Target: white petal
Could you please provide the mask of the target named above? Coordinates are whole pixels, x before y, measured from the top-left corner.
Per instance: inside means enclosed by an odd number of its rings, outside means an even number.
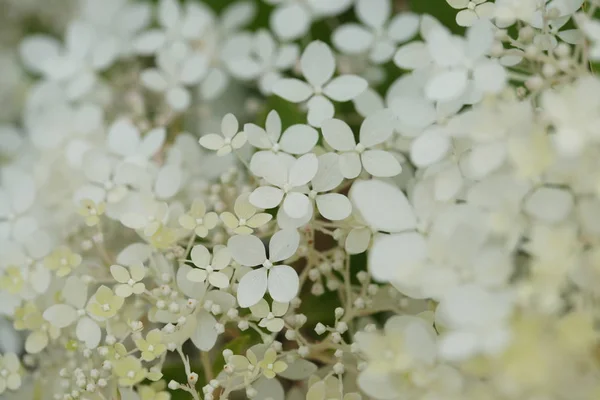
[[[363,168],[370,174],[377,177],[390,177],[395,176],[402,172],[402,168],[398,160],[389,152],[382,150],[367,150],[361,156]]]
[[[339,162],[340,160],[340,170],[345,178],[350,179],[354,179],[359,175],[362,170],[362,166],[361,162],[360,157],[357,152],[348,152],[340,155]]]
[[[284,265],[275,266],[269,271],[268,282],[268,287],[269,293],[274,300],[280,302],[289,302],[297,295],[299,287],[299,278],[296,272],[292,267]]]
[[[429,65],[432,61],[425,43],[417,41],[415,41],[400,47],[394,56],[394,62],[398,67],[409,70],[423,68]]]
[[[307,119],[310,125],[316,127],[320,127],[322,122],[333,117],[335,113],[335,109],[333,105],[330,100],[323,96],[319,95],[313,97],[309,100],[307,104],[308,108],[308,112]]]
[[[439,101],[447,101],[455,99],[464,94],[467,86],[467,70],[460,68],[462,69],[451,70],[437,74],[437,75],[430,79],[425,88],[425,93],[429,99]]]
[[[259,269],[248,272],[241,279],[237,291],[237,300],[240,307],[246,308],[254,305],[260,301],[264,296],[267,290],[267,272],[266,268],[259,268]]]
[[[318,157],[318,170],[311,182],[313,190],[320,192],[325,192],[336,188],[344,180],[339,165],[339,158],[338,154],[332,152],[330,153],[326,153]]]
[[[128,156],[132,155],[136,152],[141,141],[140,133],[136,126],[127,118],[121,118],[111,125],[108,135],[108,146],[112,152],[124,156]]]
[[[400,43],[408,41],[418,33],[419,25],[419,16],[416,14],[408,12],[404,12],[396,15],[390,22],[388,29],[388,34],[390,38]]]
[[[459,26],[468,27],[472,26],[478,19],[477,14],[473,11],[469,9],[465,9],[457,13],[456,18],[456,22]]]
[[[384,109],[375,112],[372,114],[366,117],[361,126],[359,134],[360,142],[362,145],[368,148],[382,143],[392,136],[394,124],[393,113],[388,109]]]
[[[166,94],[166,100],[169,106],[174,110],[179,112],[186,110],[189,106],[191,101],[191,97],[188,91],[183,87],[177,86],[168,90]]]
[[[161,30],[156,29],[154,30],[150,30],[143,33],[134,39],[133,43],[133,47],[137,53],[145,55],[150,55],[156,53],[158,49],[162,47],[166,40],[166,34]]]
[[[367,89],[368,83],[364,78],[354,75],[342,75],[334,79],[324,87],[324,93],[330,98],[336,101],[343,102],[351,100],[357,97]]]
[[[72,306],[64,304],[57,304],[50,307],[44,311],[43,315],[44,319],[50,322],[54,326],[58,328],[64,328],[72,324],[76,320],[77,316],[77,312]]]
[[[208,73],[208,74],[202,82],[200,86],[200,94],[203,100],[211,100],[216,98],[221,95],[227,86],[228,82],[228,76],[225,72],[218,68],[212,68]]]
[[[372,227],[380,231],[389,232],[398,232],[416,228],[416,220],[413,209],[403,192],[396,187],[388,183],[374,179],[366,181],[356,181],[353,185],[350,190],[349,196],[353,204],[362,215],[365,221]]]
[[[358,0],[356,4],[356,14],[360,21],[366,25],[376,30],[381,29],[387,21],[391,13],[391,5],[389,0]]]
[[[249,198],[250,203],[256,207],[264,209],[268,209],[276,207],[280,204],[284,194],[281,189],[270,186],[263,186],[254,190],[251,194]]]
[[[439,130],[434,130],[432,129],[422,134],[412,143],[410,153],[411,159],[416,166],[421,167],[428,166],[441,160],[446,154],[450,148],[451,142],[450,138],[445,134]]]
[[[227,247],[229,250],[233,259],[242,265],[247,266],[255,266],[261,264],[267,260],[266,255],[265,248],[261,240],[255,236],[249,235],[237,235],[232,237],[228,240]]]
[[[159,199],[167,199],[173,197],[180,189],[182,181],[182,175],[180,167],[175,165],[167,165],[160,169],[156,179],[154,190]]]
[[[260,149],[270,149],[273,145],[269,137],[264,129],[254,124],[249,123],[244,125],[244,131],[246,134],[249,143],[253,146]]]
[[[355,149],[356,145],[353,132],[346,122],[338,119],[327,119],[322,122],[322,131],[325,141],[334,149],[340,151],[351,151]]]
[[[79,340],[85,343],[86,347],[89,349],[95,349],[99,345],[101,338],[102,333],[100,328],[96,322],[91,319],[87,317],[82,317],[78,322],[76,328],[76,334]]]
[[[330,220],[335,221],[342,220],[348,217],[352,211],[352,205],[346,196],[336,193],[327,194],[316,196],[316,201],[317,207],[322,216]]]
[[[407,95],[393,98],[390,105],[400,123],[406,125],[419,131],[427,127],[435,122],[437,118],[436,110],[433,103],[420,96],[405,96]]]
[[[436,27],[428,34],[427,41],[427,46],[431,56],[437,64],[443,67],[456,67],[463,61],[464,55],[464,44],[461,38],[452,35],[446,28],[440,27]]]
[[[47,346],[48,342],[48,336],[46,332],[38,331],[33,331],[27,338],[25,344],[25,349],[28,353],[32,354],[36,354],[40,352]]]
[[[225,137],[230,138],[234,137],[238,131],[239,127],[239,124],[236,117],[232,114],[228,112],[223,118],[221,122],[221,131]]]
[[[216,342],[218,335],[215,326],[217,323],[216,319],[209,313],[203,310],[198,313],[197,318],[197,323],[194,332],[190,338],[197,348],[203,351],[207,351],[211,350]]]
[[[200,145],[210,150],[218,150],[224,146],[224,140],[220,135],[214,134],[209,134],[201,137],[199,141]]]
[[[117,256],[116,262],[120,264],[128,266],[146,262],[152,253],[152,248],[148,244],[142,243],[133,243],[124,248]]]
[[[292,78],[284,78],[286,79],[281,79],[274,83],[272,90],[274,94],[287,100],[294,103],[297,103],[305,101],[313,94],[313,89],[306,83],[298,79]]]
[[[356,110],[361,116],[365,117],[385,107],[383,100],[379,94],[375,90],[371,88],[367,88],[367,90],[353,100],[354,106]]]
[[[489,60],[479,63],[475,68],[473,72],[473,78],[478,89],[484,92],[499,93],[505,88],[507,80],[507,74],[504,68],[497,62]]]
[[[385,282],[400,280],[412,273],[427,256],[427,248],[425,240],[421,234],[412,233],[407,233],[391,235],[381,235],[376,237],[369,253],[369,268],[375,280]]]
[[[294,40],[305,34],[309,29],[311,21],[311,17],[302,5],[294,2],[293,3],[278,7],[271,13],[270,20],[270,25],[272,29],[279,38],[285,41]]]
[[[46,61],[59,56],[60,44],[57,40],[46,35],[33,35],[25,38],[21,43],[19,47],[20,56],[27,68],[32,71],[40,73],[43,72],[43,66]]]
[[[271,239],[269,245],[269,257],[270,261],[275,262],[283,261],[293,256],[298,248],[300,241],[300,237],[296,229],[282,229],[274,234]]]
[[[143,86],[151,90],[158,92],[163,92],[167,90],[168,84],[165,78],[162,74],[158,69],[154,68],[150,69],[143,70],[140,76],[141,81]]]
[[[179,4],[176,0],[160,0],[158,8],[158,20],[160,24],[164,27],[169,28],[175,28],[176,24],[180,23],[181,16],[181,12]]]
[[[192,262],[198,267],[203,268],[209,265],[211,259],[211,255],[209,251],[205,246],[201,245],[195,245],[192,249],[190,254]]]
[[[131,278],[130,274],[128,270],[122,266],[118,265],[115,264],[110,267],[110,270],[111,274],[116,281],[120,283],[127,283],[130,278]]]
[[[335,71],[335,59],[331,50],[326,43],[319,41],[313,41],[305,48],[300,61],[302,72],[307,81],[314,87],[321,87],[332,78]]]
[[[229,278],[224,273],[220,272],[216,271],[218,272],[213,272],[209,274],[209,282],[212,286],[223,289],[227,288],[229,285]]]
[[[318,159],[314,153],[309,153],[304,155],[297,159],[290,169],[289,173],[288,182],[292,187],[299,187],[306,184],[316,175],[318,168]]]
[[[351,230],[346,238],[345,243],[345,250],[350,254],[358,254],[362,253],[367,250],[371,239],[371,230],[368,228],[359,228]]]
[[[530,215],[544,221],[553,223],[561,221],[565,219],[571,211],[573,207],[574,201],[572,194],[566,190],[552,187],[541,187],[534,192],[525,202],[525,211]]]
[[[341,26],[334,31],[332,38],[334,44],[342,53],[349,54],[359,54],[367,51],[373,42],[373,33],[358,24],[350,23]]]
[[[298,192],[289,192],[285,197],[283,204],[283,208],[287,215],[288,215],[292,218],[300,218],[305,215],[308,210],[310,205],[310,201],[306,195]]]
[[[297,124],[289,127],[283,134],[280,141],[281,149],[290,154],[304,154],[312,150],[316,144],[319,138],[318,132],[313,128],[307,125],[301,124]]]
[[[477,20],[472,22],[474,23],[467,31],[467,41],[466,56],[472,60],[476,60],[480,58],[488,52],[495,40],[494,36],[495,28],[492,23],[486,20]]]
[[[207,73],[210,60],[206,56],[204,53],[196,53],[187,59],[181,68],[182,68],[180,75],[180,81],[185,85],[193,85],[198,83],[204,78]]]

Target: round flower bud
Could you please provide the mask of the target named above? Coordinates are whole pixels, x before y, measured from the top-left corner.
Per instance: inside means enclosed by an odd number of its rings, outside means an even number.
[[[180,383],[177,382],[173,380],[171,380],[168,384],[168,388],[171,390],[178,390],[180,387]]]
[[[323,324],[319,322],[315,327],[315,332],[319,335],[321,335],[325,333],[326,332],[326,328]]]
[[[343,364],[338,362],[333,366],[333,370],[336,374],[340,375],[344,373],[345,369]]]
[[[198,381],[198,374],[193,372],[189,374],[188,375],[187,380],[188,378],[188,383],[191,385],[195,385]]]

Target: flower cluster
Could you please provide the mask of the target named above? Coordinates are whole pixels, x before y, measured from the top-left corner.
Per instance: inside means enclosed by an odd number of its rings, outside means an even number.
[[[42,400],[169,400],[174,392],[194,400],[246,398],[279,400],[510,399],[600,399],[600,289],[600,78],[595,74],[600,60],[600,0],[450,0],[438,2],[456,15],[457,26],[447,27],[430,15],[398,10],[393,0],[244,0],[223,2],[215,8],[200,0],[76,0],[59,16],[18,33],[7,81],[0,79],[0,93],[19,93],[12,110],[0,111],[0,397]],[[39,14],[55,5],[41,2]]]

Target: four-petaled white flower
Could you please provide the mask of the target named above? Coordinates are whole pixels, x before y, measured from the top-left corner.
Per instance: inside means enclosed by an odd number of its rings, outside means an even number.
[[[364,78],[354,75],[343,75],[332,79],[336,68],[336,63],[333,53],[326,43],[319,41],[314,41],[307,46],[302,55],[300,62],[302,73],[307,82],[294,78],[285,78],[278,81],[273,85],[273,93],[293,103],[300,103],[308,100],[308,121],[311,126],[320,127],[323,120],[334,117],[335,109],[330,99],[341,102],[349,101],[357,97],[367,89],[368,83]]]
[[[258,303],[268,291],[269,295],[276,301],[284,303],[291,301],[298,294],[299,284],[299,278],[295,270],[287,265],[274,265],[274,263],[286,260],[294,255],[299,245],[300,237],[296,230],[287,229],[276,232],[272,237],[269,243],[269,257],[267,258],[264,245],[260,239],[253,235],[235,236],[230,238],[227,245],[234,260],[244,266],[260,266],[241,277],[237,291],[237,299],[240,307],[249,307]]]
[[[390,177],[399,174],[402,170],[399,161],[389,152],[375,148],[393,135],[392,113],[388,110],[384,109],[368,116],[361,126],[357,144],[352,130],[344,121],[336,119],[328,119],[323,122],[322,131],[326,142],[340,154],[339,163],[340,170],[345,178],[354,179],[360,174],[363,168],[370,174],[379,177]]]
[[[255,229],[265,225],[273,218],[269,213],[257,213],[258,209],[249,202],[249,194],[241,194],[236,200],[234,207],[235,215],[230,212],[223,212],[220,217],[224,224],[236,234],[243,235],[252,234]]]
[[[271,308],[265,299],[261,299],[258,303],[250,307],[252,315],[260,319],[258,326],[267,328],[271,332],[278,332],[282,330],[284,326],[284,321],[281,317],[285,315],[289,307],[289,303],[284,303],[273,301]]]
[[[55,327],[60,329],[65,328],[77,322],[75,330],[76,337],[81,341],[85,343],[86,347],[92,349],[96,348],[100,343],[102,332],[93,315],[89,315],[89,313],[86,309],[86,303],[88,300],[88,287],[78,276],[70,276],[67,280],[61,293],[65,301],[65,304],[56,304],[46,309],[43,315],[44,319],[48,321]]]
[[[206,237],[211,229],[215,228],[218,222],[218,218],[216,212],[206,212],[206,204],[200,199],[196,199],[192,204],[188,213],[183,214],[179,216],[179,222],[182,227],[189,230],[194,230],[196,235],[203,238]]]
[[[193,263],[199,269],[192,269],[187,274],[187,278],[193,282],[204,282],[207,280],[211,285],[221,289],[229,287],[229,279],[227,275],[220,271],[229,266],[231,260],[231,256],[227,247],[219,245],[215,246],[212,257],[207,247],[201,245],[197,245],[192,248],[191,255],[191,259]]]
[[[284,153],[278,154],[266,154],[261,158],[259,168],[262,172],[266,181],[273,186],[260,186],[250,194],[249,200],[254,206],[265,209],[274,208],[283,202],[283,210],[292,218],[299,218],[305,215],[310,210],[311,202],[305,193],[307,184],[314,177],[318,169],[318,159],[314,153],[306,154],[297,159]]]
[[[121,284],[115,286],[115,294],[125,298],[134,294],[138,295],[144,293],[145,289],[145,285],[142,281],[146,274],[146,270],[142,263],[131,265],[129,271],[125,267],[115,264],[110,267],[111,274],[114,278],[114,279]]]
[[[359,20],[363,25],[352,23],[344,24],[335,30],[332,39],[336,47],[345,54],[359,54],[368,52],[369,61],[379,64],[388,62],[394,54],[399,43],[406,42],[417,34],[419,26],[419,18],[416,14],[408,13],[401,13],[394,16],[392,20],[388,22],[392,12],[390,0],[357,0],[356,5],[356,13]]]
[[[212,133],[202,136],[199,141],[200,145],[210,150],[217,151],[217,155],[222,156],[226,155],[242,147],[246,142],[246,133],[243,131],[238,131],[239,125],[238,121],[234,115],[229,113],[224,116],[221,123],[221,130],[222,136],[217,134]]]

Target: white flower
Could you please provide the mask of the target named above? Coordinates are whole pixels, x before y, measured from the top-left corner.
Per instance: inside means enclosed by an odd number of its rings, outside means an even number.
[[[208,72],[209,60],[206,54],[192,51],[186,44],[179,42],[159,51],[156,58],[157,68],[150,68],[142,71],[140,78],[143,85],[147,88],[153,91],[164,94],[166,102],[174,110],[179,112],[184,111],[188,108],[191,102],[191,96],[185,86],[193,86],[198,84],[205,77]]]
[[[412,384],[410,379],[403,378],[412,371],[420,370],[427,367],[432,367],[437,357],[436,333],[430,323],[419,317],[411,316],[394,316],[386,321],[383,332],[358,332],[355,336],[355,342],[367,360],[367,367],[360,372],[357,381],[360,388],[370,396],[376,399],[387,399],[398,398],[411,389]]]
[[[186,229],[190,230],[194,230],[195,234],[201,237],[206,237],[211,229],[215,228],[218,222],[217,214],[213,212],[206,212],[206,204],[200,199],[193,202],[188,213],[180,215],[178,219],[181,226]]]
[[[88,287],[78,276],[70,276],[65,283],[61,293],[66,303],[53,305],[44,311],[43,315],[44,319],[50,322],[54,327],[62,329],[67,327],[77,322],[75,330],[76,337],[85,344],[87,348],[94,349],[99,345],[101,339],[102,333],[100,328],[94,317],[89,316],[85,306],[88,299]]]
[[[142,3],[133,3],[123,0],[86,0],[81,2],[81,7],[79,10],[79,17],[86,22],[91,24],[104,37],[117,45],[117,52],[122,57],[130,56],[133,51],[132,43],[135,36],[150,23],[152,10],[150,4]]]
[[[133,209],[124,211],[120,218],[121,223],[126,227],[137,230],[142,230],[145,236],[149,237],[158,231],[161,226],[167,222],[169,214],[169,207],[167,203],[157,201],[146,195],[136,195],[132,207]]]
[[[0,186],[0,240],[14,239],[18,242],[23,242],[38,229],[38,221],[28,213],[34,204],[37,190],[35,182],[30,175],[16,168],[3,168],[1,176],[2,178],[2,186]]]
[[[277,81],[273,86],[273,93],[293,103],[300,103],[308,100],[308,121],[311,126],[320,127],[323,120],[334,117],[335,109],[330,99],[341,102],[352,100],[367,89],[368,85],[367,80],[355,75],[343,75],[332,79],[335,72],[336,63],[333,53],[327,44],[319,41],[314,41],[309,44],[304,51],[300,61],[302,73],[308,83],[295,78],[287,78]]]
[[[22,382],[21,378],[22,370],[21,364],[16,354],[12,353],[7,353],[0,356],[0,396],[7,390],[16,391],[21,387]]]
[[[466,285],[455,288],[442,298],[436,312],[436,323],[448,330],[443,334],[439,343],[441,356],[451,361],[462,360],[478,354],[498,354],[509,344],[510,332],[507,325],[512,309],[514,297],[511,293],[504,291],[487,291],[476,285]]]
[[[419,19],[417,15],[409,13],[401,13],[396,15],[388,22],[392,12],[390,0],[357,0],[356,5],[356,13],[359,20],[364,26],[354,23],[345,24],[336,29],[333,34],[332,40],[336,47],[345,54],[358,54],[368,52],[370,61],[379,64],[389,61],[395,52],[398,43],[402,43],[407,41],[417,34],[419,23]]]
[[[470,26],[479,19],[490,19],[494,17],[495,11],[494,3],[489,2],[486,0],[446,0],[451,7],[460,10],[456,16],[456,21],[459,26]]]
[[[107,142],[107,146],[111,153],[117,155],[125,162],[145,167],[149,163],[150,159],[158,153],[164,144],[166,137],[166,129],[162,127],[158,127],[150,130],[144,134],[143,139],[139,129],[127,118],[120,118],[113,123],[108,131]]]
[[[352,211],[352,206],[347,197],[339,193],[325,193],[333,190],[338,187],[343,180],[343,177],[339,167],[340,163],[339,156],[335,153],[326,153],[318,157],[318,170],[311,182],[311,189],[308,194],[309,198],[315,201],[318,210],[322,216],[330,220],[335,221],[342,220],[348,217]]]
[[[264,175],[265,180],[273,186],[260,186],[252,192],[249,198],[250,203],[258,208],[268,209],[276,207],[283,202],[283,210],[292,218],[300,218],[311,211],[311,203],[307,195],[303,193],[307,184],[315,175],[318,169],[318,158],[312,153],[306,154],[297,159],[285,154],[271,154],[267,153],[261,159],[259,169]]]
[[[591,60],[596,61],[600,61],[600,22],[595,20],[588,19],[584,19],[582,23],[582,30],[592,43],[592,45],[589,50],[589,55]]]
[[[499,27],[507,27],[513,25],[518,20],[528,23],[532,21],[535,16],[541,2],[537,0],[496,0],[495,7],[495,14],[496,22]]]
[[[60,82],[65,85],[67,97],[72,100],[76,100],[89,93],[97,81],[97,73],[102,72],[112,65],[118,55],[118,48],[116,42],[99,34],[91,25],[80,21],[71,22],[67,29],[64,49],[55,39],[41,35],[35,35],[24,40],[20,48],[22,58],[27,67],[34,72],[42,74],[48,79]]]
[[[282,133],[282,124],[281,119],[277,111],[271,110],[267,116],[265,125],[265,129],[250,123],[244,125],[244,131],[250,144],[255,147],[262,150],[269,150],[275,153],[282,151],[291,154],[298,155],[305,154],[312,150],[317,143],[319,138],[318,132],[313,128],[307,125],[301,124],[296,124],[289,127]]]
[[[382,110],[368,116],[361,125],[359,136],[359,143],[356,143],[352,130],[344,121],[336,119],[330,119],[323,121],[322,132],[327,143],[340,154],[339,165],[343,176],[349,179],[354,179],[360,174],[363,168],[372,175],[380,177],[390,177],[401,173],[401,166],[397,159],[389,152],[375,148],[390,138],[393,132],[392,116],[390,110]]]
[[[262,299],[257,303],[249,308],[253,316],[260,318],[259,325],[261,327],[266,327],[271,332],[280,332],[284,326],[284,321],[281,317],[285,315],[289,307],[289,303],[283,303],[275,301],[274,300],[270,308],[266,300]]]
[[[201,40],[204,35],[214,22],[215,17],[212,11],[207,7],[194,2],[187,2],[183,8],[176,0],[160,0],[158,7],[158,20],[160,28],[151,29],[138,35],[133,42],[133,46],[136,51],[141,54],[148,55],[156,53],[161,49],[175,43],[190,43],[196,40]]]
[[[239,34],[230,39],[225,45],[224,54],[225,62],[229,71],[234,77],[244,80],[257,80],[259,89],[263,95],[271,95],[273,84],[281,78],[281,72],[292,68],[297,61],[299,54],[299,47],[295,44],[287,44],[279,45],[268,31],[260,30],[253,35],[246,33]]]
[[[351,6],[353,0],[329,0],[325,1],[319,0],[265,0],[269,3],[278,5],[271,15],[270,22],[271,29],[283,40],[295,40],[307,33],[313,20],[319,17],[329,17],[337,15],[341,13]]]
[[[299,278],[296,272],[292,267],[285,265],[274,265],[274,263],[285,260],[294,255],[299,245],[300,237],[296,230],[281,230],[273,235],[269,244],[269,259],[266,255],[264,244],[257,237],[249,235],[231,237],[227,245],[234,260],[244,266],[262,266],[245,274],[240,280],[237,292],[238,303],[242,307],[249,307],[257,304],[267,291],[274,300],[283,303],[289,302],[297,295],[299,287]]]
[[[146,270],[142,263],[136,263],[130,267],[129,271],[125,267],[115,264],[110,267],[110,271],[115,280],[121,284],[115,286],[115,294],[125,298],[134,294],[138,295],[144,292],[146,288],[142,281],[146,274]]]
[[[249,194],[241,194],[236,200],[234,206],[235,215],[230,212],[223,212],[220,217],[224,224],[236,234],[241,235],[252,234],[254,229],[262,227],[272,219],[271,215],[267,213],[257,213],[258,209],[249,202]]]
[[[246,134],[244,131],[238,132],[239,124],[236,118],[233,114],[226,114],[223,118],[221,124],[221,130],[222,136],[217,134],[210,133],[201,137],[199,141],[200,145],[208,149],[217,151],[217,155],[222,156],[226,155],[242,147],[246,142]]]
[[[431,56],[435,64],[441,67],[441,71],[436,73],[428,82],[425,88],[426,96],[433,100],[442,101],[453,100],[461,96],[468,90],[471,81],[475,91],[497,93],[504,88],[507,78],[504,68],[496,61],[488,59],[485,55],[489,50],[494,40],[493,26],[487,21],[479,21],[468,29],[466,39],[453,36],[447,31],[443,29],[435,29],[428,36],[427,43]],[[472,81],[468,78],[472,73]]]
[[[191,257],[193,264],[200,269],[193,269],[187,274],[187,278],[193,282],[204,282],[207,280],[211,285],[221,289],[229,287],[229,280],[228,276],[220,271],[229,266],[231,259],[228,248],[224,246],[215,246],[212,257],[207,247],[201,245],[197,245],[192,248]]]

